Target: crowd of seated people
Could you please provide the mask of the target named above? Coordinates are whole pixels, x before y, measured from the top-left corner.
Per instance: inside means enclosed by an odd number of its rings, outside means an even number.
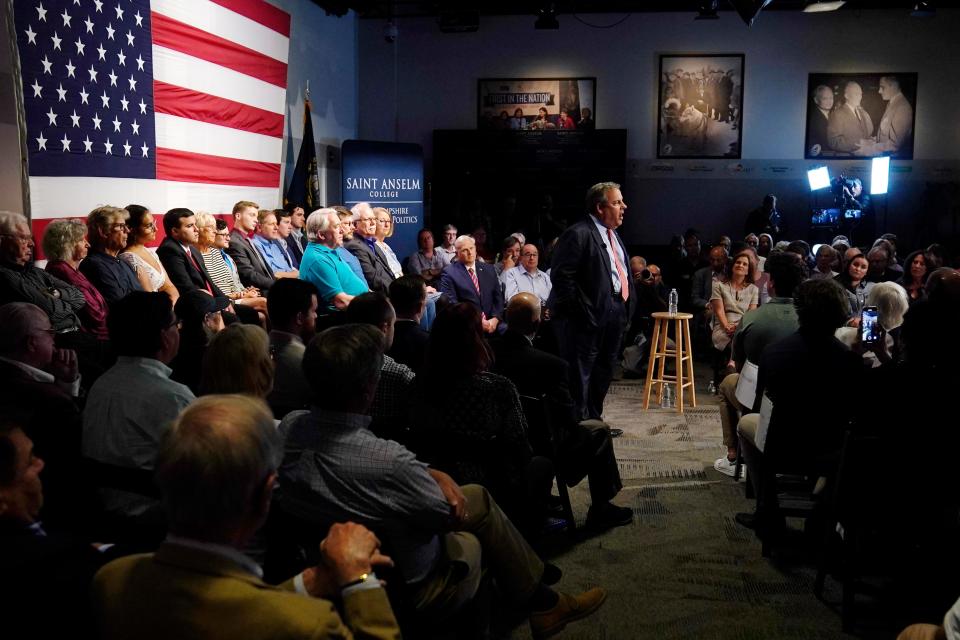
[[[614,504],[622,487],[610,427],[578,421],[568,384],[568,363],[550,351],[550,273],[539,246],[518,234],[508,236],[498,257],[485,249],[485,234],[460,235],[448,224],[438,248],[429,229],[419,231],[418,251],[403,261],[390,244],[394,224],[389,211],[368,206],[272,210],[244,200],[232,207],[232,225],[211,214],[175,207],[162,216],[164,238],[158,248],[155,216],[144,206],[98,207],[83,221],[53,220],[43,235],[46,269],[35,267],[34,240],[24,216],[0,212],[0,368],[7,382],[0,391],[0,528],[3,570],[18,577],[18,603],[45,589],[30,569],[52,566],[82,635],[98,628],[101,637],[187,637],[231,630],[249,637],[399,637],[402,625],[443,624],[481,604],[489,575],[504,601],[527,615],[535,637],[547,637],[600,608],[607,594],[599,587],[571,596],[551,588],[563,574],[535,551],[558,514],[554,486],[590,483],[586,530],[594,533],[633,522],[633,510]],[[824,479],[829,494],[848,430],[891,439],[891,453],[904,444],[904,424],[938,425],[955,381],[960,345],[950,322],[960,308],[960,277],[939,245],[910,253],[901,267],[890,233],[861,250],[842,237],[816,248],[763,234],[708,246],[690,229],[661,268],[635,256],[630,265],[639,301],[627,347],[646,331],[649,313],[664,309],[669,288],[685,291],[681,307],[697,311],[710,329],[725,451],[713,468],[733,477],[740,461],[757,496],[756,510],[736,519],[769,540],[784,531],[776,488],[782,468]],[[918,488],[945,485],[956,438],[950,429],[909,445],[927,463],[896,488],[905,511],[932,531],[947,531],[958,500]],[[266,585],[262,568],[283,538],[270,534],[278,509],[317,530],[286,583]],[[878,340],[863,342],[861,311],[876,306]],[[867,399],[873,393],[894,399],[885,412]],[[38,631],[61,629],[64,621],[46,616]],[[129,482],[143,477],[157,479],[151,490]],[[826,377],[841,382],[811,390],[811,383]],[[773,408],[761,420],[764,397]]]

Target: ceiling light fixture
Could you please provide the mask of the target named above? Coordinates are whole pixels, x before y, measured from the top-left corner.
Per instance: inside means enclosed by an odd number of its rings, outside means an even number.
[[[560,26],[557,17],[556,5],[552,2],[543,4],[537,12],[538,16],[534,26],[538,30],[557,30]]]
[[[698,15],[693,19],[698,20],[715,20],[719,18],[718,13],[719,0],[701,0],[698,4]]]
[[[807,5],[803,10],[803,12],[811,13],[835,11],[841,8],[845,4],[845,0],[827,1],[822,1],[818,0]]]
[[[936,8],[934,7],[934,3],[928,0],[921,0],[914,3],[913,9],[911,13],[911,17],[934,17],[936,14]]]

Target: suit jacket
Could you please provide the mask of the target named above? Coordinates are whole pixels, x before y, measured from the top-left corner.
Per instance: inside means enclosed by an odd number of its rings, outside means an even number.
[[[394,280],[393,272],[386,258],[378,248],[371,248],[361,237],[355,237],[344,244],[344,248],[357,258],[360,263],[365,279],[371,291],[381,292],[387,295],[390,283]]]
[[[826,152],[830,154],[829,140],[827,131],[829,119],[816,105],[811,105],[808,112],[807,141],[806,156],[813,156],[812,148],[816,145],[820,145],[820,151],[815,155],[822,156]]]
[[[298,270],[303,256],[304,247],[291,233],[285,240],[289,256],[290,256],[294,265]]]
[[[872,138],[873,132],[873,124],[868,112],[861,107],[859,111],[861,117],[860,121],[847,106],[843,105],[834,109],[830,116],[827,129],[829,147],[836,151],[846,153],[852,153],[857,147],[862,139]]]
[[[188,247],[198,269],[189,261],[181,245],[171,237],[166,237],[157,250],[157,254],[172,283],[182,295],[197,289],[207,291],[207,283],[215,296],[225,297],[221,290],[211,280],[204,264],[203,258],[198,249],[192,246]]]
[[[429,333],[422,328],[419,322],[398,319],[395,324],[393,345],[387,354],[399,363],[407,365],[418,375],[421,371],[424,363],[427,346],[429,342]]]
[[[898,94],[889,101],[879,124],[878,131],[878,143],[889,146],[891,151],[894,151],[895,155],[906,156],[910,148],[913,125],[913,108],[903,94]]]
[[[475,270],[480,286],[480,292],[479,296],[465,265],[458,261],[445,268],[441,275],[438,290],[442,293],[447,295],[453,303],[464,302],[470,302],[479,308],[489,318],[500,318],[504,308],[503,290],[495,269],[492,265],[480,262],[475,262]]]
[[[230,236],[230,244],[226,250],[229,256],[234,260],[241,283],[245,286],[252,286],[259,289],[265,295],[275,280],[274,274],[248,238],[236,229],[232,229]]]
[[[613,304],[612,268],[606,246],[606,238],[601,236],[590,215],[569,227],[560,237],[554,252],[551,271],[552,288],[549,306],[556,318],[566,318],[594,328],[599,327]],[[629,272],[629,255],[619,235],[615,234],[624,257],[624,266],[629,292],[626,317],[631,319],[636,303],[636,288]]]
[[[92,590],[94,605],[100,625],[101,636],[104,640],[134,638],[149,640],[223,638],[275,639],[314,638],[400,638],[400,633],[384,589],[356,591],[346,596],[343,603],[345,624],[330,601],[294,594],[291,580],[279,587],[272,586],[220,555],[164,542],[155,554],[127,556],[105,565],[96,575]]]

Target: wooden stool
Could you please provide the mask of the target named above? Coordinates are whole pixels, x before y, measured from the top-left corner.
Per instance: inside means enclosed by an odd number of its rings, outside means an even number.
[[[651,314],[655,321],[644,391],[643,410],[648,409],[651,391],[654,384],[658,384],[657,403],[662,402],[665,384],[675,382],[676,392],[676,407],[679,414],[684,412],[684,388],[689,387],[692,407],[697,407],[693,368],[693,355],[689,322],[694,316],[689,313],[678,313],[656,312]],[[667,338],[671,320],[674,324],[675,342],[675,349],[667,349]],[[675,363],[675,375],[664,374],[667,358],[672,358]],[[656,376],[653,374],[656,367]]]

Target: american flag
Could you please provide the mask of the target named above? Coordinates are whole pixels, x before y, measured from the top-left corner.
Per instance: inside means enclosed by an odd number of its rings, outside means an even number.
[[[33,228],[38,241],[49,219],[84,216],[99,205],[142,204],[159,213],[178,206],[227,214],[235,201],[249,199],[270,207],[279,204],[290,23],[289,15],[262,0],[17,0],[14,4],[24,108]]]

